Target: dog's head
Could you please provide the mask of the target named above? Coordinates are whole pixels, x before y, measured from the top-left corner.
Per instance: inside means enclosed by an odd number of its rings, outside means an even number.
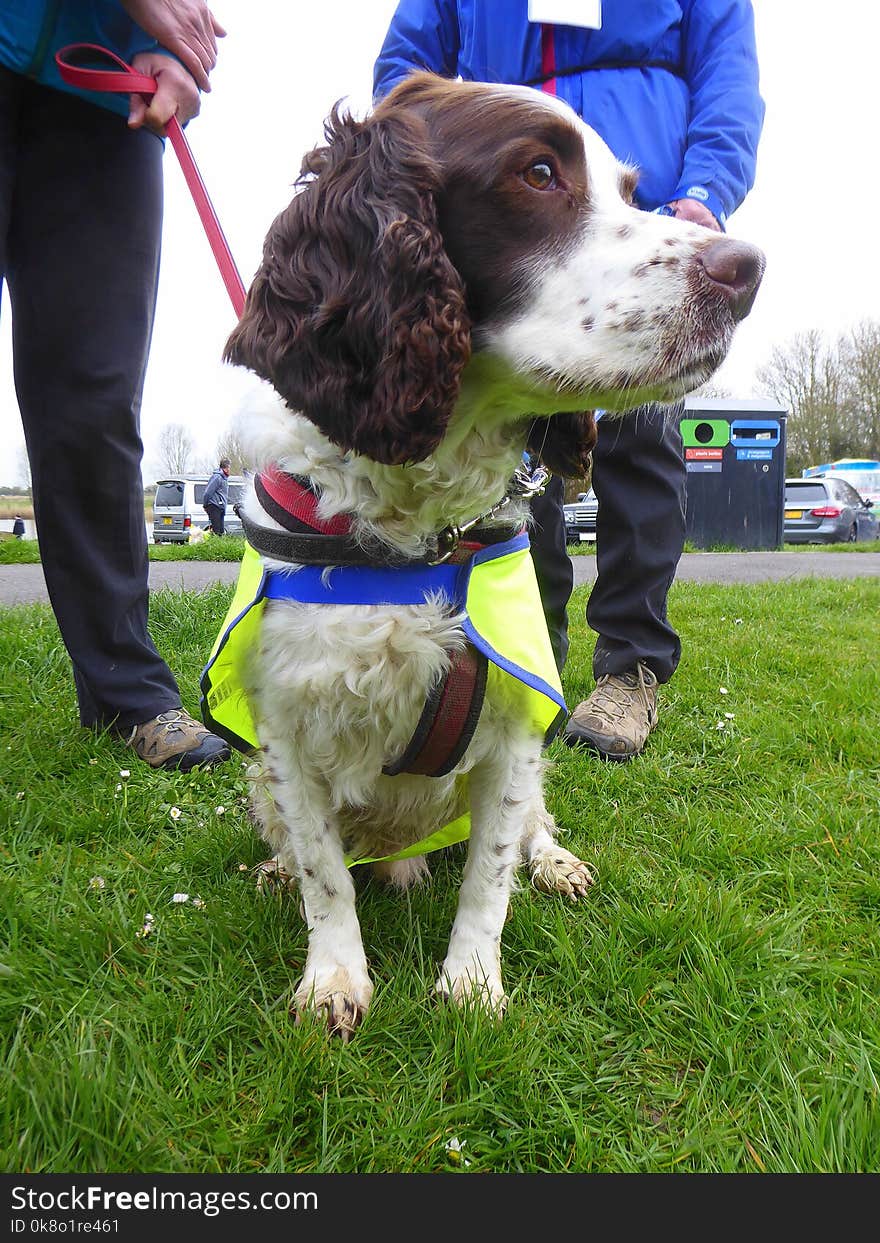
[[[418,72],[401,84],[362,122],[334,110],[326,126],[326,143],[305,156],[297,195],[271,226],[241,321],[229,338],[224,357],[269,381],[289,407],[307,416],[335,444],[387,464],[421,461],[439,446],[455,406],[471,348],[493,354],[517,381],[518,407],[510,417],[564,415],[538,424],[531,440],[552,470],[581,475],[596,436],[587,407],[629,409],[646,400],[670,400],[707,379],[726,354],[734,324],[750,308],[764,265],[760,252],[697,227],[636,211],[630,204],[636,175],[616,161],[603,142],[564,105],[533,90],[448,81]]]

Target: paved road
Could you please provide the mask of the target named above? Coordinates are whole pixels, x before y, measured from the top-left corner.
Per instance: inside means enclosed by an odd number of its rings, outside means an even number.
[[[677,580],[702,583],[729,584],[750,584],[814,577],[837,578],[880,577],[880,553],[840,553],[810,550],[801,552],[782,551],[727,553],[686,553],[681,557],[676,576]],[[576,585],[594,582],[596,575],[596,560],[594,555],[572,557]]]
[[[810,577],[843,578],[864,577],[880,577],[880,553],[808,551],[804,552],[696,553],[683,554],[676,577],[680,581],[726,584],[750,584]],[[238,563],[233,562],[155,562],[150,565],[150,590],[168,587],[177,590],[202,590],[218,581],[233,583],[238,575]],[[48,597],[40,565],[0,565],[0,605],[48,601]],[[595,556],[588,555],[573,557],[576,585],[594,582],[596,574]]]

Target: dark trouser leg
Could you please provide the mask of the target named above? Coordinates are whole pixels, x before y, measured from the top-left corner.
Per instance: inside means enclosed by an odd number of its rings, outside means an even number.
[[[222,536],[225,532],[224,511],[218,506],[210,503],[204,506],[210,521],[210,527],[214,534]]]
[[[10,195],[5,269],[13,305],[13,343],[16,385],[31,465],[36,522],[45,576],[56,619],[72,661],[82,723],[133,726],[181,703],[177,684],[148,634],[148,567],[141,472],[140,403],[155,305],[161,231],[162,147],[147,131],[129,132],[123,118],[76,98],[17,80],[18,108],[14,167],[9,166],[10,148],[3,147],[3,196]]]
[[[564,483],[561,478],[552,475],[543,495],[534,498],[531,504],[533,523],[530,533],[532,552],[542,603],[557,667],[561,673],[567,657],[568,645],[567,605],[573,588],[573,571],[566,543],[563,511]]]
[[[679,664],[681,642],[667,620],[667,598],[684,545],[686,482],[678,420],[680,409],[653,406],[637,410],[619,419],[604,415],[598,425],[598,442],[593,454],[592,485],[599,502],[597,520],[597,577],[587,607],[587,622],[598,635],[593,662],[594,677],[620,673],[642,661],[662,683],[668,681]]]

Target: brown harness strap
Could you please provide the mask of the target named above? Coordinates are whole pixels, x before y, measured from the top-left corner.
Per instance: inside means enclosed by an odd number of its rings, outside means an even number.
[[[395,761],[383,767],[383,774],[392,776],[407,773],[436,777],[448,774],[461,759],[475,732],[485,695],[488,667],[487,656],[468,642],[461,650],[455,653],[447,670],[430,690],[416,730],[402,755]]]

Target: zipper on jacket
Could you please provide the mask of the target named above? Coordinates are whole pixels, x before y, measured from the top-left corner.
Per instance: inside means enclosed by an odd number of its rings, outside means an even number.
[[[40,31],[29,66],[25,72],[28,77],[37,78],[42,70],[43,64],[55,31],[61,0],[49,0],[45,8]]]

